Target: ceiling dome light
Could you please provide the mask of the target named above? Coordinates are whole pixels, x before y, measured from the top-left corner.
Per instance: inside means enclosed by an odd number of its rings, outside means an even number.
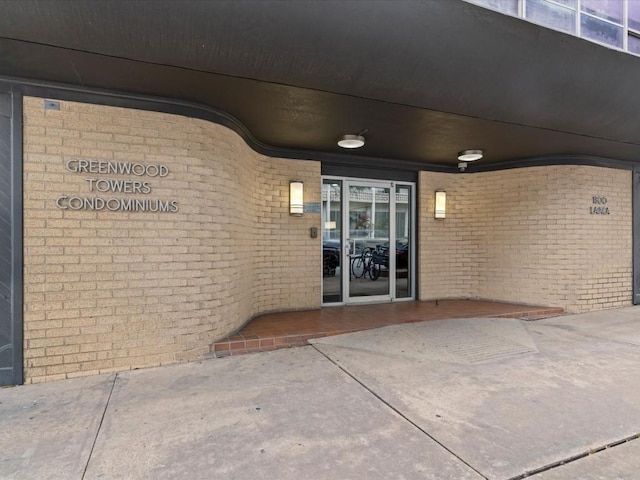
[[[483,158],[483,150],[475,149],[462,150],[458,155],[458,160],[460,161],[469,162],[476,161]]]
[[[338,146],[349,149],[353,149],[362,147],[365,143],[365,138],[361,135],[343,135],[338,142]]]

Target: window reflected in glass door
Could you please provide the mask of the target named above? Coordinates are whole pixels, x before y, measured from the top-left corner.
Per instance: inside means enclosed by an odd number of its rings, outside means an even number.
[[[322,210],[321,214],[322,224],[323,268],[323,303],[342,302],[341,262],[342,256],[342,215],[341,198],[342,182],[338,180],[324,179],[322,187]]]
[[[390,245],[391,234],[390,213],[391,200],[390,196],[391,188],[361,184],[354,182],[348,182],[348,196],[347,203],[349,223],[348,232],[350,270],[348,294],[348,299],[365,298],[385,298],[390,299],[390,274],[393,270],[393,265],[390,261],[391,250]]]

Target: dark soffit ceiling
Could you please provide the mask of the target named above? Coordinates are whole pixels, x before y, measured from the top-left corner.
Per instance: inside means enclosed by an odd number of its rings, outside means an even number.
[[[257,142],[278,149],[298,150],[320,154],[345,154],[345,158],[378,158],[440,166],[455,166],[457,152],[465,148],[483,148],[487,153],[482,165],[507,166],[521,159],[566,156],[574,159],[584,156],[634,161],[640,158],[637,116],[640,111],[640,58],[456,0],[394,1],[327,1],[83,0],[0,0],[0,75],[163,97],[201,104],[226,112],[243,124]],[[366,130],[367,144],[362,149],[346,153],[335,145],[339,135]]]

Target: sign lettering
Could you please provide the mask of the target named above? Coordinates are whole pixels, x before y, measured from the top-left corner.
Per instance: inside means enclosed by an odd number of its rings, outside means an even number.
[[[150,181],[144,181],[142,177],[159,178],[167,177],[171,171],[165,165],[157,164],[147,164],[127,162],[78,159],[73,158],[66,161],[66,169],[72,173],[89,174],[93,176],[86,179],[88,190],[96,195],[114,193],[147,195],[151,194],[152,189]],[[120,198],[116,197],[104,198],[99,196],[62,195],[56,199],[56,206],[63,210],[97,210],[140,212],[163,212],[176,213],[180,209],[177,200],[166,200],[143,198]],[[96,177],[95,175],[127,175],[137,177],[133,179],[103,178]]]
[[[610,213],[609,208],[605,205],[607,205],[607,198],[602,196],[592,196],[592,204],[596,206],[590,206],[590,214],[603,215],[609,215]]]

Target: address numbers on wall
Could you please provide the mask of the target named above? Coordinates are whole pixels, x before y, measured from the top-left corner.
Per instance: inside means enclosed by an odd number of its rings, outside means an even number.
[[[610,213],[609,207],[607,205],[607,198],[603,196],[599,196],[595,195],[597,196],[592,196],[592,205],[590,208],[590,214],[601,215],[609,215]]]

